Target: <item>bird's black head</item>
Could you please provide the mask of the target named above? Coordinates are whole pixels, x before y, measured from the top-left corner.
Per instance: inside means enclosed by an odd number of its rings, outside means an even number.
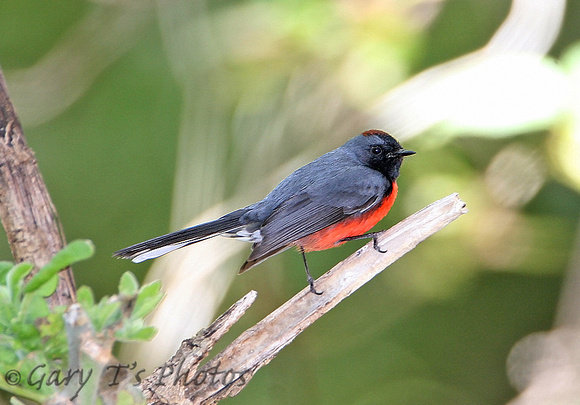
[[[352,151],[361,163],[384,174],[389,180],[395,180],[399,175],[399,171],[404,157],[414,154],[414,151],[406,150],[391,136],[387,133],[379,130],[368,130],[357,136],[345,144],[345,147]]]

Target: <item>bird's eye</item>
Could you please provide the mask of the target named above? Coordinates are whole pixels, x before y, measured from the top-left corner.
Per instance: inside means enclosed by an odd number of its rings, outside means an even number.
[[[383,149],[379,146],[374,146],[372,147],[371,148],[371,153],[378,156],[379,154],[380,156],[383,152]]]

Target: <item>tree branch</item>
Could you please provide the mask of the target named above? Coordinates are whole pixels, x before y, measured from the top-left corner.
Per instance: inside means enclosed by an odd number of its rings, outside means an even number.
[[[174,357],[143,383],[150,404],[162,398],[170,403],[213,404],[228,396],[233,396],[240,392],[259,368],[267,364],[301,332],[351,294],[428,237],[435,233],[467,211],[465,204],[455,193],[427,206],[379,235],[379,246],[389,249],[385,254],[374,250],[371,242],[331,269],[316,281],[316,288],[324,293],[320,296],[310,293],[308,286],[261,321],[243,333],[221,352],[195,372],[199,363],[217,340],[212,335],[210,344],[196,343],[197,348],[207,347],[207,352],[185,352],[185,341]],[[178,371],[183,375],[186,370],[189,374],[184,378],[175,375],[174,359],[179,359],[184,366]],[[161,386],[159,378],[160,369],[164,370],[166,378],[171,378],[172,386]],[[162,397],[153,395],[160,387],[164,388]],[[218,319],[222,324],[227,313]],[[182,360],[193,355],[193,361]],[[215,328],[213,324],[207,330]]]
[[[142,381],[141,387],[149,403],[187,403],[186,388],[188,383],[194,383],[208,377],[195,372],[198,365],[208,354],[215,344],[229,329],[232,325],[236,323],[255,300],[257,296],[256,291],[251,291],[233,305],[207,328],[202,330],[193,338],[184,340],[180,348],[172,358],[162,366],[158,368],[146,379]]]
[[[53,255],[64,247],[64,238],[57,214],[39,170],[33,151],[27,146],[21,125],[10,100],[2,71],[0,68],[0,219],[6,232],[15,262],[27,261],[34,264],[37,269],[45,265]],[[59,272],[59,284],[56,291],[48,300],[51,306],[69,304],[75,300],[75,285],[71,268]]]

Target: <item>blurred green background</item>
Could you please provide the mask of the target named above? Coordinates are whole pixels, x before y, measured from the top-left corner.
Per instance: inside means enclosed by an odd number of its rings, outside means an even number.
[[[580,46],[580,1],[546,1],[424,0],[293,0],[259,1],[3,0],[0,4],[0,60],[15,105],[61,219],[68,240],[87,237],[96,243],[97,256],[74,267],[77,285],[89,284],[99,296],[114,293],[121,273],[130,270],[143,280],[150,265],[111,259],[112,251],[184,226],[209,210],[216,216],[262,198],[284,175],[364,130],[375,127],[392,133],[405,147],[418,152],[402,166],[399,197],[390,215],[376,227],[386,228],[433,201],[457,191],[471,211],[404,257],[303,333],[253,379],[238,397],[223,401],[228,404],[460,404],[545,403],[554,393],[554,383],[535,384],[546,362],[566,376],[556,392],[568,394],[560,403],[578,403],[578,363],[568,364],[554,347],[546,361],[542,349],[564,327],[575,331],[580,283],[573,276],[580,208]],[[180,275],[199,273],[196,263],[211,262],[200,253],[184,265],[160,264],[150,277],[164,279],[168,309],[153,320],[163,337],[147,348],[125,352],[127,362],[157,355],[149,370],[176,350],[179,341],[191,335],[252,288],[259,292],[258,300],[226,338],[230,340],[306,286],[300,255],[288,250],[241,277],[233,277],[250,248],[242,243],[222,240],[204,254],[225,258],[210,276],[191,283]],[[309,254],[311,269],[318,276],[364,244],[354,242],[336,249]],[[510,353],[516,344],[532,334],[541,342]],[[3,243],[0,257],[10,258],[9,248]],[[578,356],[580,349],[558,345]]]

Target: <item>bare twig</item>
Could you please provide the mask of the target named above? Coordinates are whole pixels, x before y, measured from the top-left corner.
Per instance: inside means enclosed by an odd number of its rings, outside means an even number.
[[[233,342],[191,376],[194,371],[189,369],[189,378],[173,380],[184,387],[163,387],[163,399],[170,402],[197,404],[212,404],[228,396],[234,396],[244,387],[258,369],[273,359],[281,349],[290,343],[297,335],[336,305],[418,244],[466,212],[465,203],[460,200],[457,194],[452,194],[419,211],[380,235],[379,243],[382,248],[388,249],[386,253],[380,253],[373,249],[371,242],[337,265],[322,276],[316,281],[316,288],[324,292],[321,296],[310,293],[308,286],[257,324],[244,332]],[[192,353],[196,360],[186,363],[196,367],[199,362],[198,358],[208,354],[196,351]],[[168,364],[172,365],[175,358],[183,358],[183,346]],[[158,391],[160,387],[151,384],[146,387],[151,391]],[[150,404],[162,398],[151,396]],[[180,396],[174,396],[174,392],[178,392]],[[181,374],[185,370],[182,366]]]
[[[46,264],[54,254],[64,247],[64,238],[56,212],[37,165],[33,151],[27,146],[19,119],[9,98],[3,74],[0,68],[0,218],[5,229],[15,262],[27,261],[39,268]],[[59,284],[57,290],[48,300],[50,305],[68,304],[74,301],[76,292],[72,271],[67,269],[59,272]]]
[[[207,374],[194,373],[199,364],[207,355],[214,345],[240,318],[255,300],[257,295],[256,291],[251,291],[233,305],[222,315],[207,328],[200,331],[194,338],[183,341],[180,348],[172,358],[161,367],[157,368],[148,378],[142,381],[141,386],[149,403],[186,403],[186,387],[190,384],[194,384],[207,378]]]

